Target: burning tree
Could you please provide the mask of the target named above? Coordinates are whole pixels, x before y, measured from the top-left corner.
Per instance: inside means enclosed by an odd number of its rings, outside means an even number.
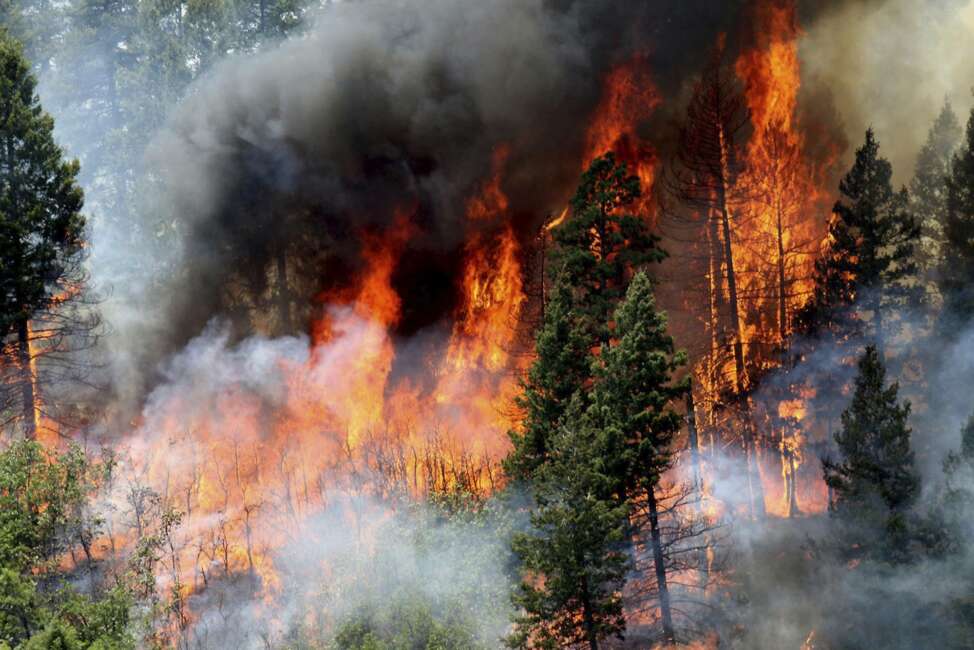
[[[757,463],[753,427],[748,414],[748,396],[750,389],[744,339],[744,300],[740,292],[736,258],[746,206],[751,197],[744,178],[746,167],[744,144],[749,115],[744,98],[723,61],[723,43],[719,43],[694,91],[679,138],[679,147],[665,180],[668,195],[691,212],[675,221],[675,226],[702,230],[707,249],[703,256],[707,265],[709,308],[705,321],[710,338],[710,348],[700,375],[709,408],[708,425],[716,428],[720,411],[728,395],[740,412],[744,453],[746,458],[751,507],[757,516],[764,512],[763,495]]]
[[[18,45],[8,37],[0,35],[0,112],[4,117],[0,130],[0,146],[4,173],[0,179],[0,246],[2,297],[0,331],[4,338],[13,337],[12,345],[6,346],[8,367],[15,364],[14,383],[20,399],[20,418],[25,436],[32,439],[37,433],[39,416],[36,357],[30,346],[41,336],[47,337],[47,343],[64,349],[53,337],[71,335],[63,325],[71,320],[58,322],[55,309],[69,298],[63,292],[78,291],[75,273],[83,247],[84,219],[81,214],[83,195],[76,182],[80,164],[63,160],[63,153],[53,139],[53,121],[43,110],[35,93],[36,83]],[[32,331],[32,321],[40,314],[46,314],[41,334]]]
[[[781,125],[773,125],[763,134],[762,155],[752,162],[749,171],[756,203],[767,213],[762,221],[764,228],[761,256],[765,267],[773,269],[768,289],[759,293],[763,297],[769,296],[774,306],[777,340],[770,347],[784,347],[793,331],[793,316],[798,307],[808,298],[806,285],[810,282],[804,268],[812,257],[812,237],[802,232],[802,227],[808,220],[808,180],[800,159],[801,151]]]
[[[727,378],[720,359],[729,346],[732,353],[733,368],[729,374],[733,388],[740,397],[745,394],[747,386],[741,319],[741,308],[735,264],[734,233],[742,216],[739,210],[745,200],[739,181],[744,170],[743,141],[749,117],[743,97],[723,62],[723,47],[721,43],[715,51],[691,98],[684,123],[680,130],[677,155],[667,170],[665,186],[672,199],[693,211],[689,225],[695,229],[703,226],[707,245],[708,275],[710,286],[710,331],[715,359],[711,362],[715,369],[714,378],[722,384]],[[730,346],[725,345],[722,334],[723,322],[730,327]]]

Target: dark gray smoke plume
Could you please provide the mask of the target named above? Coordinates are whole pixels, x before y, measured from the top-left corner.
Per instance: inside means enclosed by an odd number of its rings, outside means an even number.
[[[420,2],[341,3],[322,13],[311,33],[263,54],[228,61],[199,84],[149,151],[152,166],[161,174],[167,201],[186,229],[177,299],[166,319],[175,337],[191,336],[227,306],[225,291],[237,276],[250,274],[256,291],[277,256],[285,256],[291,271],[310,281],[304,300],[357,272],[361,230],[388,228],[399,213],[407,213],[418,229],[408,244],[416,262],[410,278],[397,277],[397,284],[418,283],[440,288],[439,304],[430,304],[431,318],[442,318],[451,306],[450,285],[458,275],[459,254],[471,228],[489,228],[498,224],[470,224],[464,205],[491,174],[496,152],[504,146],[511,152],[501,163],[513,213],[529,221],[555,205],[575,177],[584,121],[598,97],[601,64],[593,59],[577,6],[553,9],[538,1],[498,0],[484,3]]]
[[[156,288],[147,311],[156,331],[138,339],[144,366],[181,346],[215,316],[235,318],[248,308],[258,311],[281,302],[274,278],[287,277],[296,307],[269,327],[271,334],[304,330],[308,302],[322,291],[342,285],[361,271],[361,231],[386,229],[404,211],[415,226],[392,283],[405,299],[399,334],[407,336],[452,315],[464,246],[474,229],[490,231],[498,222],[471,222],[465,215],[466,203],[495,171],[500,171],[511,209],[497,220],[512,221],[521,239],[528,243],[547,214],[562,209],[578,176],[586,127],[601,96],[606,70],[638,53],[646,54],[664,95],[677,95],[717,37],[741,16],[741,3],[683,2],[605,2],[492,0],[474,3],[423,1],[338,3],[322,11],[307,34],[256,55],[230,59],[198,82],[150,147],[148,165],[160,183],[153,208],[178,223],[181,236],[170,264],[176,276]],[[662,116],[654,130],[663,142],[669,126]]]

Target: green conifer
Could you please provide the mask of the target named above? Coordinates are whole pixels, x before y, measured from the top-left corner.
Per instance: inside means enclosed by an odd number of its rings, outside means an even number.
[[[630,174],[625,164],[617,161],[611,152],[594,160],[581,178],[579,186],[571,202],[571,212],[568,218],[552,231],[555,247],[551,254],[553,274],[560,276],[573,289],[578,316],[595,346],[608,340],[612,313],[624,296],[630,273],[652,262],[661,261],[665,256],[644,217],[626,212],[641,195],[638,177]]]
[[[565,422],[565,416],[572,397],[585,387],[591,372],[592,360],[587,339],[580,330],[572,305],[571,290],[562,282],[557,282],[544,312],[544,321],[536,337],[536,358],[522,382],[522,392],[515,401],[524,414],[520,430],[509,432],[513,448],[504,462],[505,472],[517,481],[529,481],[534,471],[546,460],[549,449],[549,439]]]
[[[55,299],[58,282],[67,274],[82,251],[85,220],[81,214],[83,194],[76,182],[79,166],[77,161],[64,161],[62,149],[54,142],[52,118],[43,111],[35,91],[36,82],[18,43],[0,32],[0,191],[0,335],[16,334],[17,340],[17,362],[21,368],[25,433],[29,437],[34,434],[34,390],[30,359],[28,323],[34,313],[50,307]]]
[[[940,259],[945,239],[944,229],[947,217],[947,183],[953,154],[962,136],[960,124],[948,99],[928,133],[927,138],[917,157],[914,177],[910,184],[911,208],[921,224],[921,237],[916,248],[916,257],[921,270],[926,274],[937,265]]]
[[[859,362],[852,403],[842,414],[842,428],[834,436],[841,458],[837,461],[827,459],[824,463],[824,478],[834,495],[833,512],[849,526],[848,530],[854,537],[846,546],[860,553],[874,552],[891,560],[902,561],[908,558],[908,513],[919,495],[920,483],[911,446],[911,430],[907,425],[911,404],[898,402],[898,383],[886,384],[886,369],[875,347],[868,346]]]
[[[625,624],[621,595],[629,565],[629,559],[622,544],[627,523],[628,505],[614,498],[612,493],[616,478],[609,473],[598,431],[587,425],[582,415],[582,398],[577,394],[565,424],[550,439],[548,461],[536,470],[533,483],[536,506],[531,518],[534,531],[515,536],[513,546],[522,563],[524,576],[513,597],[519,612],[507,645],[517,648],[563,648],[583,645],[593,650],[607,637],[621,637]]]
[[[799,315],[798,321],[805,331],[843,341],[858,334],[866,334],[880,346],[893,330],[894,309],[918,300],[917,267],[913,252],[921,234],[918,222],[908,209],[909,196],[905,190],[895,191],[892,186],[892,166],[879,155],[879,144],[871,129],[866,132],[865,143],[857,150],[854,165],[840,183],[841,198],[833,208],[833,218],[829,226],[828,250],[816,264],[814,297]],[[870,313],[868,326],[852,309]]]
[[[966,129],[965,138],[960,150],[954,155],[947,187],[947,212],[945,228],[946,238],[940,285],[944,300],[944,321],[947,331],[954,330],[953,323],[968,324],[974,316],[974,111],[972,111]]]

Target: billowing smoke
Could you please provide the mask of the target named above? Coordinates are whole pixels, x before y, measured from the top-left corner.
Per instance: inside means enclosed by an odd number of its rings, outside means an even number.
[[[499,168],[515,232],[526,245],[546,215],[562,210],[580,170],[586,129],[608,68],[638,53],[645,54],[664,104],[642,131],[665,154],[689,89],[719,34],[726,32],[732,53],[750,38],[746,24],[750,3],[670,0],[650,3],[572,0],[376,1],[333,3],[317,16],[307,33],[256,53],[231,57],[196,82],[148,149],[147,219],[173,224],[176,236],[146,274],[117,289],[106,310],[116,325],[111,351],[130,374],[120,374],[118,390],[149,395],[141,410],[142,426],[129,437],[132,458],[189,482],[186,492],[233,504],[187,515],[182,551],[191,556],[191,543],[219,548],[220,516],[237,529],[226,533],[259,546],[285,577],[299,576],[309,563],[347,564],[346,586],[367,576],[375,587],[359,605],[387,601],[389,588],[427,590],[428,601],[445,600],[453,587],[492,589],[504,582],[500,574],[466,576],[465,550],[482,550],[492,567],[503,566],[508,540],[457,530],[457,551],[431,562],[411,543],[360,556],[360,524],[381,537],[403,532],[384,521],[385,511],[357,483],[338,494],[328,482],[349,475],[343,447],[347,431],[317,429],[323,421],[347,422],[346,405],[356,401],[345,369],[372,335],[385,345],[386,329],[351,317],[343,334],[315,351],[304,334],[314,298],[344,285],[363,271],[363,233],[385,231],[406,214],[414,229],[391,280],[405,311],[392,336],[410,339],[449,320],[456,308],[464,247],[474,234],[502,226],[496,219],[470,220],[466,203]],[[974,72],[966,51],[974,17],[968,2],[891,0],[802,2],[803,129],[842,128],[852,144],[871,123],[903,182],[928,126],[947,93],[962,113]],[[756,624],[749,647],[792,647],[817,623],[835,616],[827,607],[847,601],[874,602],[879,589],[921,594],[925,577],[943,587],[924,603],[955,593],[956,583],[940,578],[964,574],[954,565],[934,564],[882,581],[871,575],[859,584],[840,567],[829,583],[840,596],[825,602],[812,584],[774,588],[777,576],[750,565],[750,594],[761,593],[788,624],[770,631]],[[213,559],[214,584],[199,597],[200,633],[241,631],[240,645],[257,644],[256,629],[238,625],[261,608],[250,584],[233,594],[215,578],[261,569],[236,556],[229,567]],[[141,248],[106,253],[100,246],[118,246],[117,222],[94,222],[93,272],[97,281],[116,276],[121,266],[145,254]],[[939,458],[957,442],[956,429],[967,413],[949,412],[916,433],[926,439],[925,475],[939,481]],[[944,355],[936,384],[962,406],[972,367],[970,336]],[[773,526],[741,531],[742,549],[764,547],[754,557],[782,557],[774,551],[796,546]],[[734,505],[743,492],[737,459],[723,464],[713,493]],[[287,492],[260,495],[254,449],[267,453]],[[393,588],[376,579],[376,569],[355,564],[383,554],[405,573]],[[801,369],[820,381],[838,361],[827,349]],[[280,619],[302,611],[311,595],[300,593],[293,599],[278,599]],[[213,469],[196,442],[205,432],[222,452]],[[307,458],[330,461],[310,477],[295,470]],[[424,514],[403,525],[410,535],[429,528]],[[484,621],[484,635],[495,639],[504,617]],[[339,594],[316,609],[343,615]],[[198,481],[207,460],[219,480]],[[171,485],[166,477],[143,475],[146,483]],[[301,489],[306,507],[314,516],[299,518]],[[774,565],[794,578],[804,568]],[[316,409],[312,423],[301,420],[306,408]],[[310,588],[313,581],[295,578],[288,583]],[[281,530],[301,535],[280,543]],[[293,302],[283,318],[278,302]],[[275,429],[286,420],[289,439]]]
[[[554,9],[546,3],[499,0],[484,3],[406,2],[338,3],[320,14],[311,32],[258,55],[229,60],[199,82],[149,149],[150,166],[162,177],[163,201],[186,226],[172,305],[161,317],[177,343],[198,332],[207,320],[227,309],[227,287],[242,276],[257,290],[278,256],[283,256],[306,301],[322,290],[343,283],[360,271],[358,252],[362,231],[386,228],[404,214],[416,227],[406,253],[408,272],[400,273],[393,282],[404,296],[433,292],[413,330],[447,316],[452,308],[462,249],[472,230],[496,228],[497,222],[474,223],[466,217],[466,204],[502,156],[504,188],[519,226],[527,229],[561,200],[576,175],[585,119],[597,99],[604,62],[596,61],[584,22],[613,18],[608,11],[590,17],[573,4]]]
[[[359,244],[363,230],[385,228],[403,213],[417,226],[393,283],[409,299],[400,329],[407,335],[451,315],[463,248],[473,229],[489,230],[499,224],[466,218],[466,203],[486,179],[499,170],[510,204],[509,215],[525,242],[549,213],[560,211],[578,175],[586,125],[599,99],[606,70],[635,53],[645,54],[665,102],[642,131],[665,153],[684,98],[719,33],[727,34],[732,51],[750,41],[751,6],[745,2],[610,3],[494,0],[472,4],[433,1],[335,3],[319,13],[307,33],[254,55],[231,57],[196,83],[150,146],[146,165],[154,182],[143,209],[160,221],[177,223],[178,238],[163,252],[171,257],[148,286],[120,287],[120,296],[143,301],[136,334],[130,333],[133,363],[145,370],[200,332],[209,318],[262,309],[239,296],[274,296],[274,273],[286,275],[293,287],[296,313],[269,330],[286,334],[304,329],[307,303],[323,290],[343,283],[360,271]],[[857,142],[865,125],[874,124],[903,179],[927,124],[916,116],[934,114],[945,93],[964,101],[966,57],[954,56],[973,20],[969,7],[956,2],[888,2],[801,3],[804,125],[814,149],[828,125],[845,124],[849,142]],[[120,238],[96,232],[96,240],[118,243]],[[937,39],[914,37],[933,26]],[[909,52],[884,43],[912,44]]]
[[[124,535],[136,521],[159,515],[160,502],[144,498],[150,485],[182,512],[181,525],[170,533],[162,563],[173,562],[178,569],[160,571],[160,588],[183,590],[195,619],[184,640],[191,647],[275,648],[305,633],[327,641],[347,623],[374,625],[377,634],[398,626],[422,625],[426,620],[454,621],[487,647],[495,647],[507,629],[510,613],[508,568],[513,560],[509,541],[522,516],[493,504],[460,512],[410,498],[410,474],[396,474],[397,454],[433,449],[421,441],[410,451],[403,439],[359,440],[356,450],[346,444],[348,409],[356,405],[356,385],[347,382],[356,362],[384,343],[385,330],[346,311],[334,314],[341,334],[310,354],[307,337],[252,337],[233,345],[225,328],[214,324],[165,365],[161,382],[146,400],[141,425],[118,445],[118,476],[102,513],[115,533]],[[419,430],[432,432],[434,413],[428,413]]]
[[[307,33],[253,55],[231,57],[197,82],[150,145],[146,164],[153,181],[145,209],[159,222],[176,224],[177,238],[161,252],[163,271],[137,287],[121,287],[125,300],[143,305],[121,337],[129,360],[142,374],[197,334],[213,316],[237,318],[246,312],[263,312],[281,303],[279,277],[287,277],[295,311],[263,329],[277,334],[303,331],[312,298],[360,274],[359,248],[363,231],[381,231],[405,214],[415,227],[392,282],[405,301],[398,333],[407,336],[449,317],[455,307],[463,250],[473,231],[496,229],[499,218],[512,223],[523,242],[531,242],[544,218],[563,209],[581,170],[586,127],[601,96],[606,71],[638,52],[646,57],[664,96],[678,97],[721,32],[733,30],[744,3],[681,2],[613,3],[493,0],[471,3],[426,1],[336,3],[319,12]],[[469,198],[494,173],[499,173],[510,208],[493,219],[470,220],[465,213]],[[648,139],[665,147],[677,101],[644,127]],[[253,313],[241,333],[254,327]]]
[[[882,2],[836,2],[819,16],[814,24],[806,25],[806,35],[802,41],[801,56],[810,84],[828,88],[840,119],[852,143],[859,143],[866,128],[872,126],[893,166],[896,182],[907,183],[912,175],[916,154],[945,99],[949,97],[959,115],[965,115],[971,105],[971,91],[974,84],[974,62],[970,55],[971,34],[974,29],[974,5],[968,0],[886,0]]]

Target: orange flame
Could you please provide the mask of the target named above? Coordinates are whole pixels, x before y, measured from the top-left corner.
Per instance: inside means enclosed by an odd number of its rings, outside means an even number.
[[[133,483],[149,485],[187,515],[176,544],[176,567],[165,583],[187,598],[205,587],[209,580],[235,574],[254,575],[261,595],[270,602],[282,589],[272,554],[298,532],[307,517],[322,510],[335,490],[349,490],[382,496],[405,490],[416,493],[456,486],[479,491],[494,489],[496,463],[507,447],[506,432],[512,424],[507,406],[516,389],[512,345],[525,299],[517,239],[510,225],[492,230],[489,224],[511,221],[501,182],[507,152],[500,148],[494,159],[494,174],[468,202],[467,219],[476,232],[467,245],[455,324],[440,354],[425,359],[422,367],[394,373],[397,357],[394,329],[400,320],[402,304],[393,282],[399,259],[416,232],[409,210],[402,211],[389,231],[361,233],[363,272],[350,287],[321,295],[322,313],[311,326],[310,344],[305,357],[281,354],[265,371],[279,377],[273,395],[264,395],[242,378],[229,377],[218,392],[187,397],[177,390],[154,401],[150,417],[131,438],[128,471]],[[114,541],[121,541],[126,533],[120,530]]]
[[[611,70],[604,81],[602,97],[587,132],[583,171],[594,158],[611,151],[639,177],[644,196],[637,207],[637,213],[650,216],[656,212],[651,197],[659,160],[656,152],[649,142],[640,135],[640,128],[651,116],[662,100],[652,80],[646,55],[638,55]]]
[[[798,97],[801,84],[798,45],[801,34],[794,0],[765,0],[755,5],[754,45],[742,53],[735,63],[736,74],[742,81],[754,131],[746,151],[747,163],[744,182],[747,199],[734,259],[740,261],[740,282],[749,318],[744,322],[743,339],[749,355],[757,359],[786,344],[792,332],[792,316],[811,295],[815,248],[824,235],[825,223],[809,217],[827,195],[823,190],[824,168],[806,158],[804,137],[798,123]],[[775,420],[790,424],[777,426],[777,460],[761,459],[761,470],[766,470],[769,462],[780,463],[780,472],[761,471],[767,513],[786,516],[795,512],[800,505],[804,512],[825,510],[824,488],[817,468],[804,466],[808,424],[804,397],[779,403]]]

